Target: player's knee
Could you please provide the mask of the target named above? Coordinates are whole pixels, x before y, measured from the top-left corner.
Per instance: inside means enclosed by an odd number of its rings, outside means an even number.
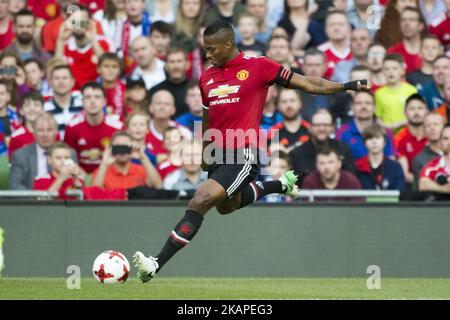
[[[197,192],[195,192],[194,197],[191,199],[190,206],[195,207],[199,207],[203,208],[208,207],[213,207],[214,203],[213,205],[214,198],[210,192],[201,190],[197,190]]]
[[[226,215],[231,213],[236,209],[229,207],[231,206],[216,206],[217,211],[222,215]]]

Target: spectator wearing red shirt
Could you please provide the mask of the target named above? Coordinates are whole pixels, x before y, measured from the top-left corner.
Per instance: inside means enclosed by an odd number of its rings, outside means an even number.
[[[161,179],[157,171],[148,159],[143,147],[139,148],[140,154],[140,158],[142,165],[135,164],[131,162],[132,157],[133,145],[131,136],[126,131],[119,131],[114,134],[111,140],[111,146],[104,153],[100,167],[93,173],[93,185],[111,191],[118,189],[128,189],[143,186],[153,187],[158,189],[162,187]]]
[[[172,126],[180,128],[183,137],[192,138],[192,132],[188,129],[178,124],[170,118],[175,114],[175,104],[173,95],[168,90],[160,90],[153,94],[149,108],[149,111],[152,116],[152,119],[150,123],[150,131],[146,138],[146,143],[151,152],[155,155],[168,153],[163,146],[164,130],[169,127]]]
[[[76,151],[80,165],[87,173],[92,173],[101,164],[103,151],[109,147],[112,135],[117,131],[122,129],[123,125],[116,117],[108,117],[104,115],[103,110],[106,101],[104,91],[102,86],[95,82],[90,82],[85,85],[82,90],[83,98],[83,103],[84,113],[74,119],[66,128],[64,140],[68,145]]]
[[[24,95],[24,102],[19,112],[24,119],[23,125],[17,129],[12,133],[11,138],[8,149],[9,160],[13,154],[17,150],[31,144],[35,142],[35,139],[33,133],[34,124],[36,120],[40,115],[44,113],[44,98],[38,93],[32,91]]]
[[[123,61],[114,53],[108,53],[103,54],[100,58],[98,68],[98,72],[100,77],[100,81],[105,91],[106,97],[106,111],[108,115],[114,114],[119,116],[121,120],[124,120],[125,108],[124,104],[125,102],[125,98],[126,84],[120,79],[120,75],[122,72]]]
[[[403,40],[388,49],[388,54],[397,53],[403,56],[406,67],[406,74],[410,73],[422,67],[422,59],[420,54],[421,44],[421,36],[426,25],[422,15],[417,8],[407,7],[402,12],[400,18],[400,28]]]
[[[419,191],[427,191],[450,194],[450,126],[447,125],[442,131],[441,140],[441,144],[444,155],[439,157],[437,157],[430,162],[424,167],[422,169],[420,173],[419,186]]]
[[[353,174],[342,169],[342,163],[339,155],[337,151],[331,148],[323,148],[318,151],[316,161],[316,170],[311,173],[305,178],[302,189],[312,189],[335,190],[341,190],[348,189],[350,190],[361,189],[361,185],[357,177]],[[320,198],[320,200],[324,200],[326,198]]]
[[[180,131],[177,127],[167,127],[164,132],[164,141],[163,145],[168,154],[158,154],[157,156],[158,164],[157,169],[159,174],[163,180],[171,173],[181,168],[182,164],[182,156],[181,152],[183,139],[182,135]]]
[[[302,106],[301,100],[297,91],[293,89],[282,88],[278,95],[278,108],[283,118],[283,121],[273,126],[269,130],[268,137],[271,142],[271,147],[278,148],[288,154],[292,149],[303,144],[309,140],[309,123],[302,119],[300,114]],[[278,146],[273,147],[274,144],[278,144]]]
[[[407,120],[407,125],[400,129],[396,134],[394,140],[398,153],[398,160],[403,170],[407,184],[411,185],[414,181],[414,176],[412,172],[412,162],[415,156],[421,152],[427,143],[428,141],[425,135],[424,128],[424,120],[428,112],[428,109],[425,100],[418,94],[413,94],[405,101],[405,113]]]
[[[48,163],[51,169],[50,174],[36,177],[33,186],[33,190],[41,190],[51,192],[58,192],[61,199],[70,199],[70,196],[66,196],[66,192],[72,189],[79,189],[83,187],[84,183],[84,174],[80,167],[71,159],[71,149],[67,144],[60,142],[55,142],[48,148]]]
[[[65,59],[72,70],[76,83],[75,88],[80,89],[85,83],[96,80],[98,76],[97,69],[99,59],[102,54],[110,50],[109,45],[106,39],[103,35],[98,35],[95,21],[91,19],[89,9],[84,6],[80,6],[79,17],[79,28],[69,27],[66,22],[61,26],[57,41],[55,53],[55,57]]]
[[[0,0],[0,51],[3,50],[11,44],[15,36],[13,28],[13,22],[10,17],[9,10],[9,0]]]
[[[329,40],[317,47],[321,51],[327,56],[327,70],[324,76],[328,79],[331,79],[334,69],[339,62],[352,59],[352,55],[350,47],[350,41],[351,27],[345,12],[339,11],[331,11],[327,16],[325,22],[325,31]]]
[[[443,12],[437,17],[432,21],[429,27],[429,32],[437,36],[441,42],[446,48],[446,51],[450,49],[450,0],[444,0],[445,4],[447,8],[447,12]]]

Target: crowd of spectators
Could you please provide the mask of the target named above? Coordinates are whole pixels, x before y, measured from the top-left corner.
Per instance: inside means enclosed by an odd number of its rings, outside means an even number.
[[[277,179],[289,168],[303,171],[303,189],[348,189],[422,191],[450,194],[450,0],[241,0],[0,0],[0,156],[8,159],[9,185],[9,190],[44,190],[57,192],[66,199],[65,190],[82,189],[88,197],[126,199],[133,193],[155,197],[188,196],[207,176],[201,169],[201,140],[202,100],[197,81],[208,65],[202,45],[202,33],[208,23],[219,19],[233,24],[238,49],[250,56],[265,55],[286,67],[305,76],[320,77],[339,82],[361,79],[368,79],[370,92],[344,92],[326,97],[275,86],[269,88],[260,125],[268,141],[266,152],[269,158],[260,180]],[[270,202],[285,202],[290,200],[280,194],[263,199]]]

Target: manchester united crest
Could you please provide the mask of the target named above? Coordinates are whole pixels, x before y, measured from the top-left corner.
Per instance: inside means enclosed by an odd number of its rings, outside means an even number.
[[[249,75],[249,71],[248,71],[244,69],[240,71],[236,74],[237,79],[238,79],[242,81],[246,80],[247,79]]]

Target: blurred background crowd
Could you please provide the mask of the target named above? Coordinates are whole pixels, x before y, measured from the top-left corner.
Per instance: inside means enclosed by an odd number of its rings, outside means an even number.
[[[68,198],[66,190],[82,189],[87,199],[170,198],[190,195],[207,176],[200,168],[202,103],[198,80],[208,65],[202,45],[202,33],[208,23],[220,19],[234,25],[238,48],[250,57],[264,55],[303,75],[321,77],[340,82],[367,78],[372,91],[321,96],[275,86],[269,88],[260,125],[271,142],[267,151],[269,160],[260,179],[277,179],[290,167],[304,172],[303,189],[345,189],[425,191],[450,195],[450,0],[184,0],[0,0],[0,188],[12,190],[44,190],[59,193],[61,198]],[[263,201],[278,202],[289,201],[284,196],[267,196]]]

